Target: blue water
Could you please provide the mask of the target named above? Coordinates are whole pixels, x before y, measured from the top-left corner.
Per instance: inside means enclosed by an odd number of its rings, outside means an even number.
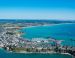
[[[42,37],[45,38],[50,37],[54,39],[61,40],[65,40],[63,43],[63,45],[66,45],[75,46],[75,42],[74,44],[75,41],[71,41],[71,39],[75,40],[75,24],[59,24],[59,25],[45,26],[39,26],[35,27],[23,28],[21,31],[25,33],[25,34],[22,35],[22,37],[31,39],[32,38],[38,38]]]
[[[54,54],[14,54],[12,53],[8,54],[10,53],[2,55],[0,56],[3,58],[67,58],[65,57],[70,58],[72,58],[72,56],[66,55]]]

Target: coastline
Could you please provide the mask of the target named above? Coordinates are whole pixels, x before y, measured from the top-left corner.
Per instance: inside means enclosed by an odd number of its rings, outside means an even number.
[[[28,52],[24,51],[16,52],[9,51],[9,53],[13,53],[24,54],[59,54],[68,55],[73,56],[71,54],[67,53],[58,53],[53,51],[49,52]]]
[[[28,28],[35,27],[46,26],[53,26],[65,24],[75,24],[73,23],[58,23],[60,24],[56,24],[46,25],[37,25],[39,26],[35,25],[37,26],[33,26],[21,27],[24,28]]]
[[[21,54],[56,54],[67,55],[72,56],[71,54],[67,53],[58,53],[53,51],[49,52],[28,52],[24,51],[16,52],[11,51],[7,51],[5,52],[10,53]],[[0,49],[2,49],[1,47]],[[74,57],[75,56],[73,56],[73,57]]]
[[[14,52],[10,51],[10,52],[8,50],[8,53],[18,53],[29,54],[34,54],[32,53],[37,54],[56,54],[54,53],[59,54],[64,54],[71,55],[68,53],[62,53],[50,52],[26,52],[26,51]],[[62,25],[60,24],[52,24],[50,25],[41,25],[44,26],[51,26],[58,25]],[[27,27],[23,27],[25,28],[29,28],[36,27],[40,27],[38,26],[29,26]],[[61,23],[64,24],[72,24],[70,23]]]

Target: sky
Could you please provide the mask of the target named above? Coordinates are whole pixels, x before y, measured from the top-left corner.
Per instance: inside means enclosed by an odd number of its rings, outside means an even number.
[[[0,0],[0,19],[51,19],[66,20],[75,20],[75,0]]]

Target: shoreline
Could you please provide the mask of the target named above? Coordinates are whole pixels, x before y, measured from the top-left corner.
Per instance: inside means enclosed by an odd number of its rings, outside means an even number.
[[[69,55],[73,56],[71,54],[67,53],[61,53],[50,51],[52,52],[28,52],[24,51],[16,52],[9,51],[9,53],[13,53],[24,54],[61,54],[65,55]]]
[[[53,26],[65,24],[75,24],[75,23],[61,23],[57,24],[52,24],[48,25],[50,24],[46,25],[39,25],[33,26],[21,27],[24,28],[28,28],[35,27],[46,26]]]

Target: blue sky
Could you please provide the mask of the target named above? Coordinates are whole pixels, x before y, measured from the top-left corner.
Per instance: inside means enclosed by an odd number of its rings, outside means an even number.
[[[0,0],[0,19],[52,19],[67,20],[75,20],[75,0]]]

